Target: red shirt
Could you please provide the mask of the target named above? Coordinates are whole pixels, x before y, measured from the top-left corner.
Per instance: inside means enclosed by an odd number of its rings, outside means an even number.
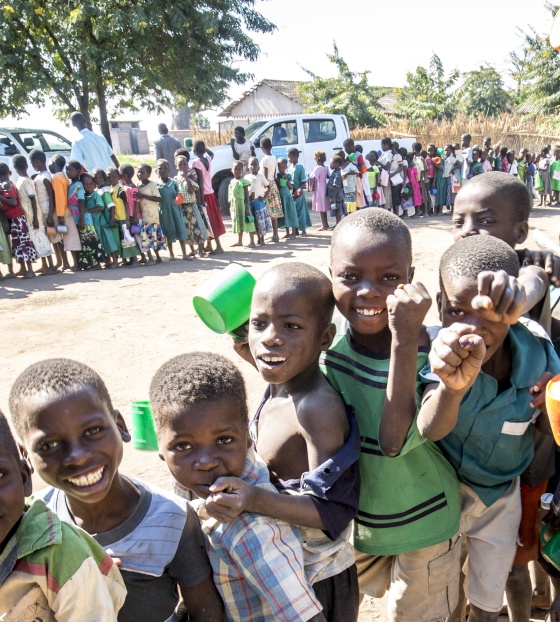
[[[17,200],[17,204],[14,206],[8,205],[2,202],[0,206],[5,215],[8,219],[12,219],[25,216],[25,215],[20,205],[18,192],[16,187],[12,183],[12,187],[8,190],[2,189],[0,186],[0,194],[7,198],[14,198]]]

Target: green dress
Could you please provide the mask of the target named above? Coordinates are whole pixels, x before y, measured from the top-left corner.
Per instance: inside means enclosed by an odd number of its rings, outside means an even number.
[[[110,217],[110,208],[115,206],[112,197],[109,187],[97,188],[97,193],[101,196],[105,208],[105,212],[96,213],[92,214],[95,228],[103,248],[106,253],[116,252],[120,254],[121,250],[120,238],[118,226],[113,227],[109,227]],[[99,222],[100,231],[98,231],[98,227],[97,222]],[[100,217],[96,220],[95,216]]]
[[[177,183],[174,179],[169,178],[165,183],[160,180],[157,185],[160,193],[159,213],[160,219],[160,225],[167,240],[170,244],[176,241],[188,241],[188,235],[185,223],[180,206],[176,204],[175,199],[179,192],[179,187]]]
[[[246,210],[245,195],[245,187],[251,187],[251,182],[243,178],[238,179],[233,178],[230,183],[228,189],[228,199],[230,206],[230,210],[233,227],[233,233],[240,233],[245,232],[252,233],[256,232],[255,223],[246,221]]]
[[[438,206],[443,206],[447,205],[448,181],[443,175],[443,171],[445,158],[442,157],[439,167],[434,163],[434,165],[436,172],[436,184],[437,192],[435,204]]]
[[[296,206],[292,194],[292,192],[286,184],[286,186],[280,185],[280,177],[277,175],[276,182],[278,185],[284,217],[278,219],[278,226],[281,228],[299,228],[299,221]],[[291,175],[288,172],[286,175],[287,181],[291,183],[292,179]]]
[[[11,244],[8,235],[4,231],[0,224],[0,263],[10,265],[12,261],[12,253]]]
[[[294,199],[297,214],[298,224],[297,228],[304,233],[307,228],[312,225],[308,210],[305,192],[303,192],[298,198]],[[304,166],[298,163],[289,167],[289,173],[291,176],[294,190],[299,190],[303,184],[305,184],[307,180]]]
[[[551,163],[549,169],[550,173],[551,191],[560,191],[560,160],[556,160]]]

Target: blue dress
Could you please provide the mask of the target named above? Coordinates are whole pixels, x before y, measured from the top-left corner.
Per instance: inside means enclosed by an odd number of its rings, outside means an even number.
[[[292,196],[292,192],[288,186],[284,186],[280,184],[280,177],[276,176],[276,182],[278,186],[281,200],[284,217],[278,219],[278,226],[281,228],[299,228],[299,223],[296,206]],[[285,175],[287,179],[291,184],[292,178],[289,173]]]
[[[305,232],[307,228],[312,225],[308,210],[305,192],[303,192],[299,197],[294,200],[296,208],[298,223],[299,223],[297,227],[300,231]],[[290,166],[288,170],[292,178],[292,182],[295,190],[299,190],[303,184],[306,184],[306,174],[303,165],[298,163]]]

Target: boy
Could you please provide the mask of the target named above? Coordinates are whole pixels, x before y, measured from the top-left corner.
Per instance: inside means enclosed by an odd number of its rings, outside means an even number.
[[[337,225],[341,221],[342,217],[347,215],[346,202],[345,204],[344,189],[341,168],[344,162],[343,158],[335,154],[331,160],[330,167],[333,172],[330,174],[327,184],[327,194],[331,204],[331,216],[335,216]]]
[[[230,144],[232,151],[234,160],[237,160],[241,162],[243,166],[243,174],[245,175],[249,172],[248,163],[250,157],[255,157],[256,155],[253,141],[245,138],[245,128],[239,126],[234,129],[234,137],[230,139]]]
[[[288,494],[274,495],[231,479],[215,481],[213,491],[230,489],[230,493],[214,499],[206,508],[217,518],[236,516],[243,511],[260,513],[298,525],[302,532],[306,575],[322,605],[325,618],[332,622],[357,620],[359,603],[356,567],[350,542],[351,524],[357,510],[359,491],[358,457],[360,449],[358,427],[352,413],[347,412],[342,401],[326,380],[319,367],[319,355],[331,345],[335,329],[331,322],[334,305],[330,280],[316,268],[300,263],[284,263],[269,270],[258,281],[253,294],[248,337],[250,355],[236,344],[237,351],[255,366],[269,386],[251,427],[256,450],[268,466],[277,489]]]
[[[519,270],[517,255],[506,243],[488,236],[473,236],[459,241],[444,253],[440,265],[440,292],[438,302],[443,327],[433,345],[430,360],[431,368],[441,383],[429,385],[418,418],[418,427],[424,437],[437,442],[458,473],[462,505],[461,532],[466,539],[467,554],[466,593],[471,605],[469,620],[489,622],[497,620],[502,607],[504,591],[516,552],[521,510],[519,479],[533,457],[533,431],[531,426],[536,408],[544,409],[544,391],[548,380],[560,371],[560,363],[549,341],[535,336],[520,323],[511,324],[515,306],[520,313],[522,298],[511,309],[511,318],[490,320],[480,310],[479,276],[481,272],[502,270],[515,279]],[[550,433],[546,417],[538,417],[536,426]]]
[[[257,232],[257,243],[260,247],[265,245],[265,235],[273,231],[269,212],[264,202],[268,191],[269,183],[263,174],[259,173],[259,162],[257,157],[251,157],[249,163],[250,173],[244,176],[251,184],[249,191],[250,210],[255,220],[255,224]]]
[[[36,620],[70,622],[116,621],[118,612],[124,601],[126,592],[123,581],[111,557],[85,532],[62,522],[54,512],[46,508],[42,500],[38,499],[26,506],[25,497],[31,494],[31,474],[27,462],[21,459],[7,421],[0,412],[0,511],[2,518],[0,529],[0,619],[5,620]]]
[[[236,476],[253,486],[273,491],[266,466],[252,451],[248,427],[245,384],[239,370],[224,357],[205,353],[192,353],[173,358],[160,368],[151,382],[150,395],[158,436],[161,458],[165,460],[179,488],[192,491],[199,497],[198,512],[210,545],[208,551],[216,583],[226,606],[226,617],[229,622],[267,622],[274,619],[284,622],[325,622],[320,606],[305,578],[300,540],[296,529],[285,522],[247,513],[224,525],[208,515],[204,507],[213,498],[212,485],[219,477]]]
[[[160,223],[159,211],[160,193],[156,182],[150,180],[152,169],[148,164],[143,164],[138,167],[137,173],[137,177],[140,183],[138,187],[137,197],[140,203],[142,247],[142,251],[147,251],[147,261],[146,265],[152,265],[163,262],[159,254],[159,250],[165,250],[166,246],[166,241]],[[156,260],[152,258],[151,250],[154,250]]]
[[[361,437],[360,471],[361,489],[358,514],[354,522],[354,544],[361,592],[380,599],[389,588],[388,620],[435,621],[448,616],[457,603],[460,547],[457,543],[460,511],[458,485],[454,471],[433,443],[424,441],[418,432],[415,421],[421,383],[417,376],[427,360],[428,337],[421,323],[430,305],[430,297],[421,284],[410,284],[413,274],[410,231],[400,218],[384,210],[366,210],[349,216],[336,228],[332,238],[330,268],[337,307],[350,325],[347,334],[339,335],[323,360],[326,376],[330,383],[355,410]]]
[[[195,512],[185,501],[136,479],[121,475],[119,468],[123,453],[123,441],[128,442],[130,437],[122,415],[113,408],[106,386],[97,373],[83,364],[66,359],[49,359],[30,366],[16,380],[10,392],[10,408],[13,424],[24,451],[36,471],[49,486],[41,495],[52,509],[67,523],[76,524],[89,533],[113,556],[121,560],[120,569],[128,591],[118,622],[145,620],[152,622],[176,620],[175,613],[179,600],[178,587],[191,619],[200,622],[221,622],[222,606],[211,577],[211,571],[204,549],[204,541]]]

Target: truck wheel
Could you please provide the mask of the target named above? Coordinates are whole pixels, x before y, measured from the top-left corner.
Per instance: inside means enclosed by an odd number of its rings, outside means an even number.
[[[230,212],[228,200],[228,188],[232,177],[228,176],[221,181],[219,185],[217,196],[221,211],[223,215],[228,216],[230,215]]]

